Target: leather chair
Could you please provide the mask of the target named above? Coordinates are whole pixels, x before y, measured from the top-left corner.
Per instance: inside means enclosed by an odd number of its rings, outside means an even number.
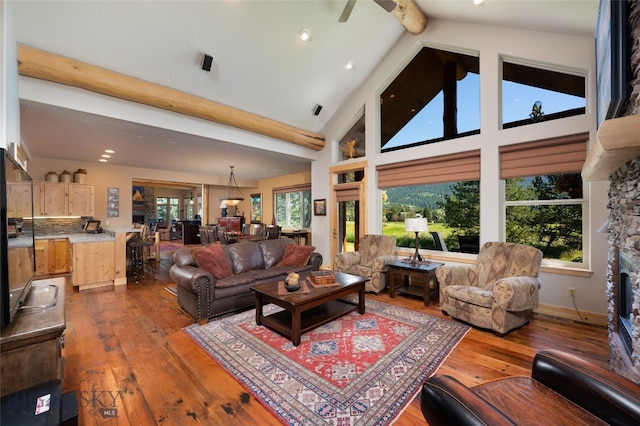
[[[214,241],[209,241],[209,239],[206,226],[199,226],[198,229],[199,229],[198,234],[199,232],[200,242],[202,246],[204,246],[208,245],[210,243]]]
[[[440,288],[440,309],[446,314],[481,328],[490,329],[500,334],[504,334],[528,322],[533,309],[538,307],[538,292],[541,285],[538,276],[542,259],[542,252],[535,248],[515,243],[489,242],[483,245],[477,257],[475,265],[455,265],[442,266],[435,270]]]
[[[280,239],[281,227],[276,225],[267,225],[265,229],[265,238],[268,239]]]
[[[528,425],[532,424],[565,425],[593,425],[600,424],[623,425],[640,425],[640,386],[625,378],[569,353],[548,349],[538,352],[534,359],[531,377],[507,377],[469,388],[454,378],[444,375],[430,377],[422,387],[420,398],[422,413],[430,426],[461,425],[475,426]]]
[[[391,236],[375,235],[369,234],[364,236],[359,240],[359,251],[338,253],[334,258],[334,270],[346,273],[371,278],[365,285],[365,291],[378,293],[386,287],[386,277],[385,272],[388,270],[387,263],[395,260],[394,254],[396,243],[395,238]]]

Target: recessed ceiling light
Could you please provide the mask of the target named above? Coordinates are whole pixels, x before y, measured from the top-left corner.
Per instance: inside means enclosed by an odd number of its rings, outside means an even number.
[[[299,40],[303,42],[305,42],[309,41],[311,37],[311,33],[309,29],[305,28],[304,28],[299,31]]]
[[[107,154],[103,154],[102,156],[101,154],[101,157],[106,158],[111,158],[111,155]]]
[[[115,151],[110,149],[105,149],[105,152],[109,154],[111,154],[115,153]]]
[[[346,64],[346,66],[345,66],[347,70],[351,70],[355,68],[355,64],[353,60],[349,60]]]
[[[100,157],[99,162],[108,162],[108,160],[103,158],[101,158]]]
[[[484,2],[486,0],[473,0],[473,4],[479,6],[481,6]]]

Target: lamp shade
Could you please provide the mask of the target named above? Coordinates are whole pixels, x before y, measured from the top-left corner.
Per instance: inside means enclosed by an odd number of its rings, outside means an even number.
[[[410,232],[423,232],[428,230],[428,222],[426,218],[406,218],[405,221],[405,231]]]
[[[221,201],[221,203],[219,207],[222,209],[226,208],[227,206],[226,202],[224,201],[225,200]]]

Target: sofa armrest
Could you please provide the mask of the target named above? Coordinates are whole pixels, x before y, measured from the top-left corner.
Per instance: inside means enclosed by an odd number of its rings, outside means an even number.
[[[442,288],[452,285],[475,286],[477,281],[476,265],[445,265],[437,268],[435,272],[440,286]]]
[[[190,265],[180,266],[173,264],[169,270],[169,274],[172,280],[192,293],[199,294],[207,287],[213,297],[215,279],[212,274],[199,268]]]
[[[430,426],[468,425],[477,426],[488,426],[515,425],[512,421],[492,405],[454,378],[449,376],[433,376],[426,381],[422,388],[420,400],[422,413]]]
[[[629,380],[612,372],[571,354],[549,349],[541,351],[535,357],[532,370],[532,378],[558,393],[609,424],[620,425],[640,424],[640,386]]]
[[[532,277],[521,276],[519,277],[511,277],[503,278],[495,282],[493,289],[493,294],[494,302],[501,308],[507,311],[515,312],[519,312],[531,309],[537,308],[539,300],[538,291],[541,285],[539,277]]]
[[[342,252],[344,253],[339,253],[335,255],[334,260],[334,268],[339,271],[346,269],[355,264],[360,264],[360,257],[361,257],[359,252]]]

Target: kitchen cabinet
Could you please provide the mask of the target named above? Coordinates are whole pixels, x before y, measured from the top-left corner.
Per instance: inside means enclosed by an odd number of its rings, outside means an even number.
[[[40,182],[34,182],[34,216],[94,216],[94,187],[89,185],[70,183]]]
[[[7,216],[9,218],[19,218],[32,216],[30,199],[31,195],[31,181],[19,181],[17,182],[7,182],[7,195],[8,205]]]
[[[78,216],[94,216],[94,187],[89,185],[77,184],[69,184],[69,199],[68,203],[69,207],[69,215]]]
[[[73,264],[72,281],[74,286],[78,286],[80,290],[108,285],[112,285],[116,274],[116,258],[115,254],[116,242],[112,241],[77,243],[73,243]]]
[[[36,240],[35,244],[36,262],[36,275],[63,274],[71,271],[70,254],[70,244],[68,238],[56,238],[50,239]]]

